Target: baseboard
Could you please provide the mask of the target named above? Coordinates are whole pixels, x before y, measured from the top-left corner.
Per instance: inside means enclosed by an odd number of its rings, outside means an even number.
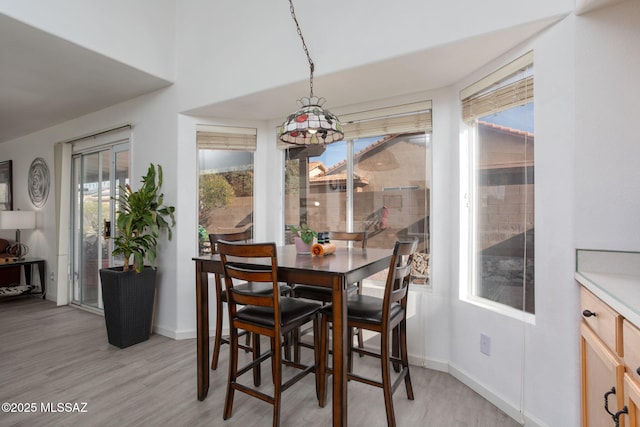
[[[161,335],[175,340],[192,339],[196,338],[196,330],[177,331],[172,329],[166,328],[160,326],[154,325],[153,332],[159,335]]]
[[[449,365],[447,361],[441,361],[425,359],[420,356],[409,354],[408,358],[410,365],[443,372],[449,372]]]
[[[449,363],[449,373],[461,382],[466,385],[506,414],[520,424],[525,425],[525,417],[519,408],[515,406],[497,393],[481,384],[471,375],[464,371],[457,368]],[[536,424],[531,423],[531,425],[527,419],[527,426]]]

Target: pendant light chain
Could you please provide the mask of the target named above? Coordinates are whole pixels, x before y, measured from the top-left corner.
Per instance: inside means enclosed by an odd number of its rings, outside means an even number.
[[[314,64],[311,58],[303,36],[297,19],[296,17],[294,8],[292,0],[289,0],[290,6],[290,12],[293,19],[296,25],[297,32],[302,42],[303,48],[308,60],[310,69],[310,98],[313,97],[313,82]]]

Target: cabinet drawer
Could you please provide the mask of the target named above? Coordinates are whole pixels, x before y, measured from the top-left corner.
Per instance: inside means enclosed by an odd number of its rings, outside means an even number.
[[[625,319],[623,322],[623,339],[624,359],[627,371],[632,378],[640,383],[640,330]]]
[[[610,349],[621,356],[623,355],[622,340],[622,317],[615,311],[586,289],[581,286],[581,314],[584,321],[599,337]],[[585,316],[586,311],[595,314],[590,316]]]

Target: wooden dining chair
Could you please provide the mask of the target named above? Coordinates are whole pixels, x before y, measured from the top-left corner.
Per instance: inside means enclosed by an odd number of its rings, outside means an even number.
[[[292,294],[294,297],[303,298],[319,301],[325,304],[332,302],[332,289],[306,285],[302,284],[294,284]],[[331,231],[329,234],[329,240],[333,242],[337,241],[347,245],[352,243],[358,243],[363,250],[367,247],[368,235],[367,231],[359,232]],[[356,283],[348,284],[347,294],[357,293],[362,295],[362,281]],[[358,343],[358,347],[363,349],[363,334],[361,330],[357,330]],[[297,359],[299,352],[298,348],[299,338],[294,338],[294,345]]]
[[[319,396],[318,369],[319,355],[319,311],[321,307],[319,303],[279,295],[277,275],[278,268],[276,247],[274,243],[250,243],[246,244],[218,241],[218,250],[224,270],[230,326],[230,348],[229,373],[224,410],[224,420],[232,416],[234,393],[236,389],[273,405],[273,426],[279,426],[281,402],[281,393],[311,372],[316,374],[316,395]],[[313,363],[306,365],[283,359],[283,336],[309,322],[313,322],[315,348]],[[273,388],[273,395],[268,395],[261,391],[238,382],[238,377],[259,365],[271,357]],[[253,361],[238,369],[239,330],[247,331],[255,336],[265,336],[270,338],[270,350],[260,355],[260,340],[254,340],[254,347]],[[272,287],[272,293],[268,295],[248,293],[243,289],[236,286],[237,280]],[[282,364],[300,369],[300,372],[283,383]],[[257,259],[264,259],[266,263],[256,263]]]
[[[381,361],[381,380],[376,380],[357,375],[350,370],[348,379],[383,388],[388,427],[396,426],[393,404],[393,394],[403,379],[409,401],[414,399],[409,369],[406,336],[407,299],[411,273],[411,261],[417,249],[418,239],[408,241],[398,241],[395,245],[386,281],[383,299],[365,295],[354,295],[347,300],[347,326],[381,333],[380,353],[365,349],[356,350],[368,356],[378,357]],[[320,406],[324,406],[326,398],[326,390],[327,376],[334,371],[328,367],[328,325],[332,320],[332,308],[326,307],[322,309],[320,376]],[[399,358],[390,350],[391,344],[390,336],[396,327],[399,340]],[[395,363],[402,368],[392,384],[391,380],[391,367]]]
[[[227,294],[222,282],[221,275],[215,274],[215,292],[216,316],[214,345],[211,366],[211,370],[216,370],[218,363],[221,345],[230,343],[228,338],[222,335],[223,323],[223,303],[227,303]],[[217,245],[220,240],[247,243],[252,239],[251,231],[248,229],[240,232],[224,233],[213,233],[209,234],[212,254],[217,254]],[[272,286],[263,284],[244,283],[236,285],[237,289],[244,289],[245,291],[269,295],[272,291]],[[279,285],[281,294],[288,294],[291,290],[291,286],[282,283]],[[252,347],[250,347],[250,335],[246,333],[247,337],[246,343],[240,346],[246,351],[252,351]]]

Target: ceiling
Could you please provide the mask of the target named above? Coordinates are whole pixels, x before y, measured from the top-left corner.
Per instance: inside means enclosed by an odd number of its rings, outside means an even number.
[[[168,81],[161,79],[39,30],[0,14],[0,139],[2,143],[122,102],[169,85]],[[325,106],[335,113],[352,112],[358,104],[450,86],[498,56],[521,43],[562,17],[557,17],[507,29],[446,45],[327,75],[316,76],[314,83],[318,95],[328,100]],[[296,108],[295,100],[308,94],[308,79],[297,83],[190,110],[184,113],[206,117],[255,119],[264,120],[284,117]]]
[[[158,89],[171,83],[121,63],[0,14],[0,142],[5,142],[107,107]]]

